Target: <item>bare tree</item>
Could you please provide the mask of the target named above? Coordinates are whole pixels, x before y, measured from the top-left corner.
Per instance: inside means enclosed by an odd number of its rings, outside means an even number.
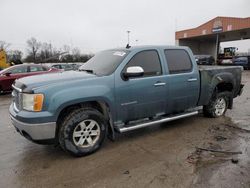
[[[0,50],[5,50],[6,52],[7,49],[10,45],[11,44],[4,41],[0,41]]]
[[[37,55],[39,48],[40,50],[41,44],[41,43],[37,41],[33,36],[31,39],[27,40],[28,50],[29,56],[31,56],[33,61],[36,63],[37,61]]]
[[[41,60],[44,60],[51,57],[52,55],[53,57],[52,50],[52,45],[49,43],[44,42],[41,46],[40,56]]]
[[[7,55],[9,60],[11,61],[16,60],[21,60],[22,58],[23,53],[19,50],[12,50],[8,51]]]
[[[73,48],[72,51],[73,61],[79,61],[80,57],[81,57],[81,53],[79,48]]]
[[[70,50],[70,46],[68,45],[64,45],[62,49],[63,52],[68,52],[69,54]]]

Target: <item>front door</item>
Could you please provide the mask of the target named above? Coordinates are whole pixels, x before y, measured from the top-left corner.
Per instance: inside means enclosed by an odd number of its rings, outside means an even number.
[[[148,118],[164,113],[166,102],[166,84],[164,81],[164,77],[161,62],[157,50],[147,50],[138,53],[133,56],[124,68],[122,72],[127,70],[128,67],[135,66],[139,66],[143,68],[144,72],[144,76],[135,78],[129,78],[128,80],[122,79],[122,73],[116,74],[115,85],[116,108],[117,116],[117,121],[127,122],[130,121],[144,118]]]

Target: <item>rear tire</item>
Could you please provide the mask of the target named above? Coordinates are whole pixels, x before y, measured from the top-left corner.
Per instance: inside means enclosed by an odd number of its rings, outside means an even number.
[[[203,114],[207,117],[209,117],[216,118],[224,115],[227,110],[228,106],[229,106],[229,102],[231,94],[231,92],[220,92],[222,93],[217,93],[213,95],[208,104],[203,106]]]
[[[0,95],[4,93],[3,92],[1,85],[0,88]]]
[[[66,151],[75,156],[84,156],[93,153],[98,150],[101,146],[106,136],[107,130],[107,123],[104,117],[100,112],[93,108],[89,107],[78,109],[73,111],[66,116],[62,122],[59,132],[59,142],[61,147]]]

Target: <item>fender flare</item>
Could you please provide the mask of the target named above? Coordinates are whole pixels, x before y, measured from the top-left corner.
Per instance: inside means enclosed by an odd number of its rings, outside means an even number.
[[[236,82],[231,73],[220,73],[216,75],[212,78],[212,79],[209,90],[210,91],[209,94],[209,98],[208,96],[209,100],[212,96],[214,92],[218,85],[223,83],[228,84],[226,83],[232,84],[232,87],[235,88]]]
[[[116,140],[115,139],[115,132],[113,120],[115,114],[113,109],[110,101],[104,98],[100,97],[101,98],[86,98],[83,100],[73,100],[66,103],[64,103],[57,108],[55,118],[56,116],[56,122],[58,121],[59,117],[63,111],[64,110],[72,106],[72,107],[74,106],[81,105],[85,103],[91,103],[95,102],[98,103],[105,112],[103,113],[105,117],[107,114],[108,118],[108,127],[109,125],[108,132],[108,138],[112,141]],[[59,125],[57,125],[56,131],[56,135],[57,135],[59,127]]]

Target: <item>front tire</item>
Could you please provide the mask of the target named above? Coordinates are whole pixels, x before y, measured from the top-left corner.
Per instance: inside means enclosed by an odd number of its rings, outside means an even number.
[[[75,110],[67,115],[63,121],[62,120],[61,126],[59,132],[59,142],[61,147],[66,151],[75,156],[84,156],[93,153],[98,150],[101,146],[106,136],[107,130],[107,123],[104,117],[100,112],[93,108],[87,107],[88,108],[83,108]]]
[[[213,95],[208,104],[203,106],[203,114],[207,117],[209,117],[216,118],[224,115],[227,110],[228,106],[229,106],[229,102],[231,94],[230,92],[220,92],[222,93],[217,93]]]

